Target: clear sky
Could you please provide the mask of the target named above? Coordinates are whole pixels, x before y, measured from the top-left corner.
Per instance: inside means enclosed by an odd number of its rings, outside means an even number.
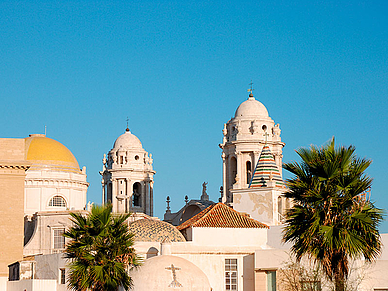
[[[388,101],[388,1],[208,1],[71,1],[0,1],[0,65],[1,137],[26,137],[32,133],[43,133],[47,125],[47,136],[60,141],[74,153],[81,167],[86,165],[89,183],[88,200],[101,204],[101,182],[102,156],[111,149],[116,138],[124,132],[128,115],[130,130],[142,141],[144,149],[153,154],[155,174],[155,216],[164,217],[166,195],[170,195],[172,211],[177,211],[184,203],[184,196],[194,199],[200,198],[203,181],[208,182],[208,193],[213,201],[218,201],[222,175],[221,151],[218,146],[222,139],[223,124],[231,118],[239,104],[247,99],[248,84],[253,80],[255,97],[265,105],[276,123],[280,123],[282,140],[286,143],[283,161],[298,159],[293,150],[313,144],[322,145],[334,135],[338,144],[356,146],[358,155],[374,160],[367,173],[374,178],[372,198],[380,208],[388,209],[387,187]],[[387,220],[380,229],[388,233]]]

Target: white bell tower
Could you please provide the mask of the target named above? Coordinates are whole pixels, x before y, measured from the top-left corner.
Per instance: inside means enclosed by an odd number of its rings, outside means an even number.
[[[282,150],[285,144],[281,141],[279,124],[277,124],[271,119],[265,106],[254,98],[252,88],[247,91],[250,92],[248,99],[239,105],[234,116],[224,125],[223,132],[223,142],[219,145],[222,150],[223,170],[223,193],[222,202],[230,205],[238,211],[249,213],[251,217],[268,224],[276,224],[275,214],[270,209],[265,219],[257,213],[265,211],[268,212],[268,205],[264,206],[269,200],[278,199],[271,194],[263,195],[268,198],[263,199],[262,194],[256,193],[259,191],[271,192],[273,183],[263,183],[264,187],[254,189],[249,187],[257,165],[262,153],[264,146],[267,145],[268,149],[280,176],[280,181],[282,176]],[[276,196],[281,195],[282,191],[276,186]],[[277,212],[278,208],[273,201],[269,203],[274,206],[273,211]],[[265,179],[270,179],[271,174]]]
[[[118,137],[115,142],[113,148],[109,151],[108,155],[104,154],[103,161],[103,169],[100,173],[102,177],[102,189],[103,203],[111,202],[113,207],[113,211],[121,213],[134,212],[141,212],[151,216],[153,215],[153,176],[156,172],[152,168],[153,159],[151,154],[149,154],[144,150],[140,141],[135,135],[133,135],[127,127],[125,133]]]

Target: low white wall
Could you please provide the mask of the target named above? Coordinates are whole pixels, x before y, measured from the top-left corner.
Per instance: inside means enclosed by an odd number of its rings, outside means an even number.
[[[19,291],[23,290],[28,291],[40,291],[44,290],[57,291],[57,281],[55,280],[40,280],[35,279],[31,280],[26,280],[12,281],[8,281],[7,285],[8,287],[7,291]]]
[[[256,250],[267,243],[267,229],[249,228],[200,228],[194,227],[192,230],[192,240],[195,245],[212,246],[256,246]]]
[[[7,291],[7,285],[8,277],[0,277],[0,291]]]

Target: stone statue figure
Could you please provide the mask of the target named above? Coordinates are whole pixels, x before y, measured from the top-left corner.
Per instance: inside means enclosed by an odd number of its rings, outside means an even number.
[[[201,200],[202,200],[208,201],[209,199],[209,195],[208,197],[207,191],[206,193],[208,183],[206,182],[205,181],[202,185],[202,191]]]
[[[206,194],[207,187],[208,183],[206,182],[205,181],[202,185],[203,189],[202,190],[202,194]]]

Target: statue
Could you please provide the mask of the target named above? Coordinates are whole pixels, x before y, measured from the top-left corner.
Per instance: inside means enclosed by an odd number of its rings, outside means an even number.
[[[209,201],[209,197],[206,191],[207,189],[207,187],[208,183],[206,182],[205,181],[202,185],[202,191],[201,200],[208,201]]]

